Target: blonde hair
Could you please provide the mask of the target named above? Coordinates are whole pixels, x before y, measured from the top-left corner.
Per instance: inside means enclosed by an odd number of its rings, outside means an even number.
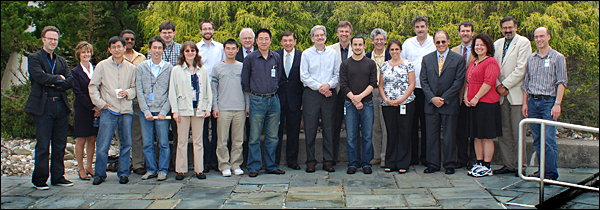
[[[82,41],[80,42],[79,42],[75,49],[76,50],[75,55],[76,59],[80,61],[80,54],[86,50],[89,50],[92,55],[93,55],[93,45],[92,45],[86,41]]]

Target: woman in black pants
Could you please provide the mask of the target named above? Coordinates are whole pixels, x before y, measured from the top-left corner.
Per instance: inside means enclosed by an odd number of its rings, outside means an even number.
[[[406,173],[410,164],[411,156],[411,133],[410,131],[412,124],[415,109],[414,96],[413,92],[415,88],[415,73],[414,65],[407,60],[400,57],[402,49],[402,43],[396,39],[392,39],[387,46],[392,59],[383,63],[381,67],[380,82],[378,86],[379,92],[382,98],[382,110],[388,135],[385,160],[386,172],[398,171],[400,174]]]

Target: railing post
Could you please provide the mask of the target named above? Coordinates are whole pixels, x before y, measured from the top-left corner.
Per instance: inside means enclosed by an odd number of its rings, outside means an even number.
[[[545,123],[541,121],[540,126],[540,155],[539,161],[540,163],[539,168],[540,188],[539,197],[540,201],[539,202],[540,208],[543,208],[544,194],[544,187],[545,167],[545,131],[546,133],[545,127]]]

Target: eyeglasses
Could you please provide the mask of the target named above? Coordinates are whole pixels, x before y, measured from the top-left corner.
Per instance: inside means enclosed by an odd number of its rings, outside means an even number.
[[[385,39],[379,38],[377,38],[372,41],[376,42],[385,42]]]
[[[508,26],[510,27],[501,27],[502,30],[511,30],[515,28],[512,26]]]
[[[214,28],[210,27],[205,27],[200,30],[214,30]]]
[[[123,39],[127,40],[125,41],[135,41],[135,38],[130,38],[128,37]]]
[[[46,37],[43,37],[46,39],[50,41],[51,42],[57,42],[58,40],[58,39]]]
[[[242,40],[251,40],[254,38],[252,37],[246,37],[242,38]]]
[[[317,37],[325,37],[325,34],[315,34],[312,36]]]
[[[197,51],[194,49],[187,49],[183,52],[188,53],[194,53]]]
[[[266,37],[268,38],[262,37],[257,39],[259,40],[258,41],[262,42],[265,41],[265,42],[270,40],[270,38]]]
[[[440,41],[436,41],[434,42],[438,45],[441,44],[445,44],[448,42],[446,40],[442,40]]]
[[[119,49],[122,49],[124,47],[121,45],[114,45],[109,48],[113,50]]]

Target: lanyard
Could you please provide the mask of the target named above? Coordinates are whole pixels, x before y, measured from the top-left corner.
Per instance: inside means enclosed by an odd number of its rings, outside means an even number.
[[[54,74],[54,69],[56,64],[56,60],[55,58],[54,64],[53,66],[51,62],[47,57],[47,60],[49,64],[51,67],[52,74]]]

